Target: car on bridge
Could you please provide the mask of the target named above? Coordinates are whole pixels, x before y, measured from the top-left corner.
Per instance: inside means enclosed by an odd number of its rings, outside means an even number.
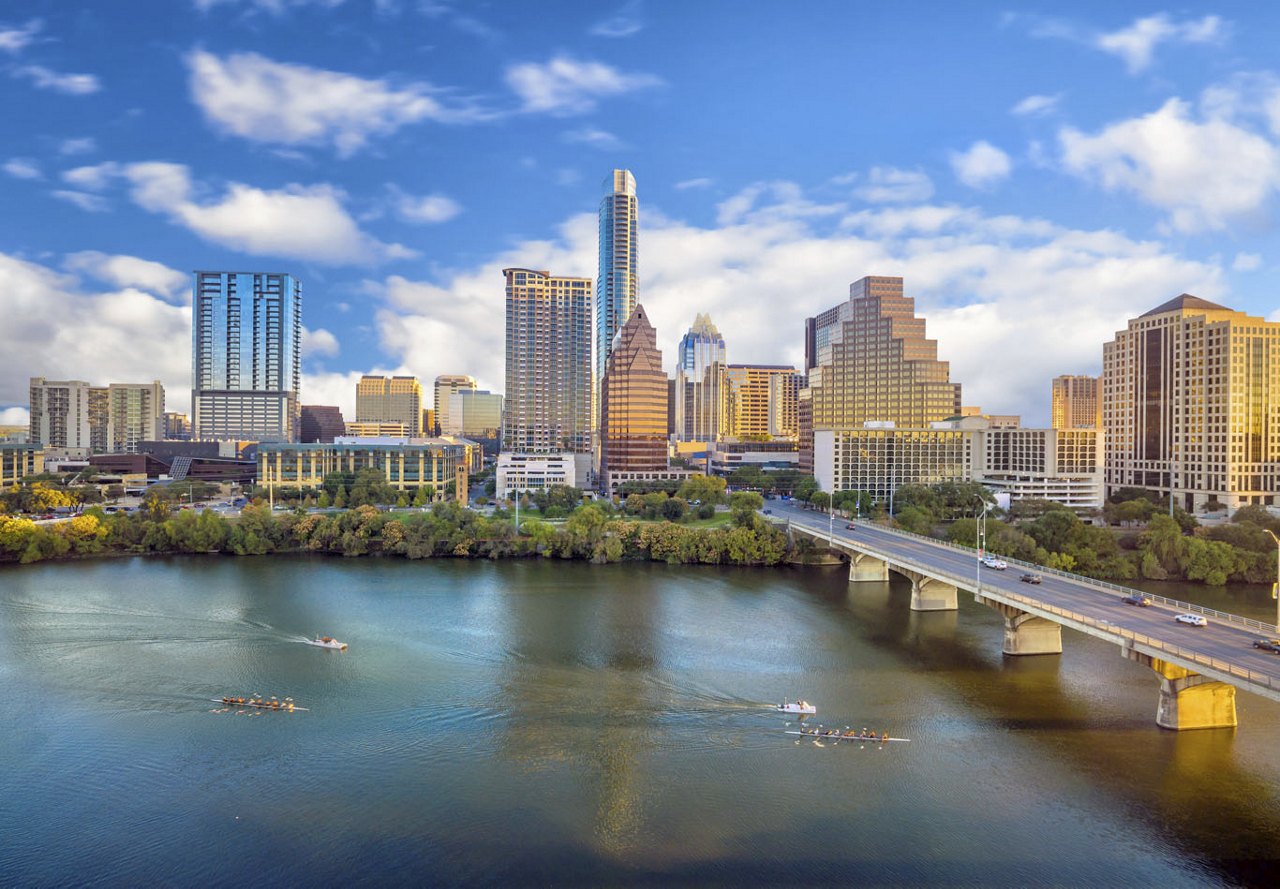
[[[1280,655],[1280,639],[1271,639],[1263,638],[1255,640],[1252,644],[1254,648],[1272,652]]]
[[[845,529],[848,530],[855,530],[855,524],[851,522],[850,522],[845,525]]]
[[[1151,599],[1141,594],[1136,593],[1124,597],[1121,601],[1125,604],[1141,607],[1149,607],[1152,603]]]
[[[1006,570],[1008,566],[1006,562],[988,554],[982,560],[982,565],[985,567],[996,570]]]
[[[1040,574],[1030,573],[1021,575],[1020,580],[1025,583],[1036,584],[1041,584],[1043,579]]]
[[[1190,613],[1186,613],[1175,616],[1174,620],[1180,623],[1198,627],[1207,627],[1208,621],[1204,616]]]

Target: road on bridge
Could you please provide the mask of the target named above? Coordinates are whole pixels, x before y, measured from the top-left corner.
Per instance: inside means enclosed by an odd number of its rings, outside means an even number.
[[[1105,634],[1107,626],[1160,640],[1164,647],[1226,663],[1251,673],[1265,684],[1267,676],[1273,689],[1280,689],[1280,655],[1252,647],[1253,641],[1264,636],[1277,637],[1269,628],[1258,629],[1210,616],[1207,628],[1174,622],[1174,616],[1183,610],[1157,602],[1148,608],[1123,604],[1123,592],[1044,571],[1039,586],[1019,581],[1022,574],[1033,571],[1012,563],[1004,571],[980,567],[975,550],[957,550],[941,542],[933,543],[891,531],[867,521],[856,521],[853,531],[845,527],[851,521],[837,515],[833,522],[827,513],[806,509],[792,501],[766,501],[773,520],[784,520],[826,539],[830,528],[837,544],[865,545],[869,551],[883,553],[891,559],[900,558],[903,565],[954,577],[960,587],[972,590],[980,583],[983,592],[997,591],[1027,598],[1092,619]],[[1253,682],[1241,682],[1240,687],[1260,691]]]

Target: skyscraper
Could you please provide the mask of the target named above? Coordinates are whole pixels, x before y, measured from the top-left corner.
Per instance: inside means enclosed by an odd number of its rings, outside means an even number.
[[[437,376],[434,383],[433,400],[436,426],[442,431],[450,425],[449,412],[449,398],[453,393],[465,389],[473,390],[477,388],[476,380],[469,375],[448,374]]]
[[[808,387],[799,393],[801,468],[813,469],[813,431],[861,429],[868,421],[912,429],[927,429],[929,424],[961,413],[961,386],[950,381],[948,363],[937,359],[937,342],[925,337],[925,320],[915,315],[913,299],[903,295],[902,277],[864,277],[850,285],[850,298],[805,322]]]
[[[300,434],[300,443],[333,443],[335,438],[345,435],[345,421],[339,406],[319,405],[301,405]]]
[[[672,387],[673,403],[674,435],[681,441],[715,442],[728,432],[727,389],[725,379],[726,345],[723,337],[707,315],[697,314],[693,325],[678,344],[676,376]]]
[[[751,438],[796,437],[796,395],[800,376],[792,366],[731,364],[727,366],[725,373],[728,391],[729,411],[731,419],[727,433],[742,439]]]
[[[599,207],[598,274],[596,283],[595,378],[597,387],[603,379],[614,337],[632,315],[638,300],[638,254],[637,250],[638,214],[635,177],[627,169],[616,169],[605,179],[603,196]]]
[[[1078,375],[1063,375],[1053,378],[1051,388],[1051,426],[1055,429],[1101,429],[1101,378]]]
[[[1214,500],[1231,509],[1253,504],[1280,505],[1280,325],[1184,293],[1134,319],[1103,348],[1102,413],[1105,432],[1105,475],[1108,492],[1130,485],[1169,495],[1188,511]]]
[[[163,440],[166,431],[165,414],[165,393],[162,384],[157,380],[149,384],[110,384],[107,388],[107,421],[106,450],[112,453],[136,453],[139,441]]]
[[[415,437],[422,436],[422,385],[416,377],[406,376],[387,377],[365,374],[357,384],[355,422],[360,423],[401,423],[405,428],[405,434]]]
[[[51,448],[81,449],[87,453],[91,447],[90,405],[91,385],[84,381],[51,381],[41,377],[32,377],[29,383],[29,442]]]
[[[547,271],[505,268],[506,296],[505,402],[502,426],[502,446],[505,451],[521,453],[590,453],[592,420],[591,278],[553,276]]]
[[[277,273],[196,271],[193,299],[193,367],[192,382],[193,437],[197,440],[295,441],[299,419],[301,285],[292,275]]]
[[[642,306],[638,305],[631,317],[618,333],[616,347],[610,355],[601,390],[601,488],[607,492],[615,491],[619,484],[629,481],[645,482],[680,477],[688,474],[670,470],[667,454],[667,378],[662,366],[662,356],[656,345],[656,334]]]

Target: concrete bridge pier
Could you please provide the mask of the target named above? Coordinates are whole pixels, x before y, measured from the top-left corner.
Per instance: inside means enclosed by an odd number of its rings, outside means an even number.
[[[910,606],[911,611],[958,611],[957,586],[899,567],[896,570],[912,582],[912,592]]]
[[[882,560],[855,551],[850,554],[849,573],[849,583],[870,582],[887,582],[889,571],[888,564]]]
[[[1125,646],[1122,651],[1127,659],[1146,665],[1155,671],[1160,679],[1160,692],[1156,718],[1157,726],[1176,731],[1212,728],[1235,728],[1238,724],[1235,702],[1235,686],[1210,679],[1184,668]]]
[[[1004,617],[1005,625],[1002,653],[1009,656],[1062,654],[1061,625],[1043,618],[1028,613],[1010,605],[979,597],[976,600],[994,609]]]

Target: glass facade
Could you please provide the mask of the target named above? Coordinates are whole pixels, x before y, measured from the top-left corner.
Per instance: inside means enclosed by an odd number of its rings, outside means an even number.
[[[301,285],[292,275],[276,273],[196,271],[193,298],[193,437],[199,440],[293,441],[297,436],[299,409],[301,306]]]
[[[422,427],[422,385],[416,377],[404,376],[389,377],[366,375],[357,383],[356,404],[356,423],[401,423],[408,435],[417,436],[424,434]]]
[[[598,273],[596,282],[595,327],[595,381],[603,380],[614,338],[632,315],[638,303],[638,210],[635,179],[629,170],[612,170],[604,183],[605,192],[599,208]]]
[[[662,366],[662,356],[656,345],[656,334],[642,306],[637,307],[631,318],[620,331],[604,377],[601,408],[601,475],[608,491],[610,475],[661,472],[668,469],[667,448],[668,380]]]

